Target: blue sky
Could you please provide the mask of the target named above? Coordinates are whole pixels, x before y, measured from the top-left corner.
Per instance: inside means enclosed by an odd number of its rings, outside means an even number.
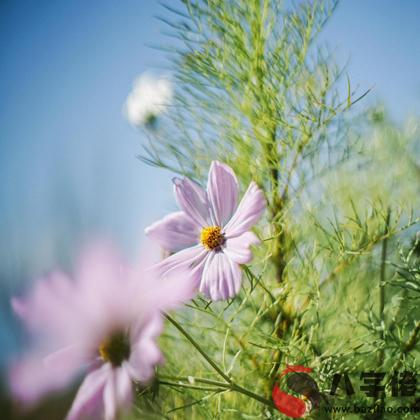
[[[370,87],[374,87],[370,100],[379,99],[384,101],[391,112],[392,116],[399,122],[403,121],[408,114],[419,114],[420,108],[420,26],[418,20],[420,13],[420,2],[409,0],[342,0],[333,18],[329,23],[322,37],[331,47],[336,47],[338,56],[343,63],[349,58],[348,72],[353,83],[360,86],[362,90]]]
[[[8,296],[29,278],[66,261],[64,249],[71,253],[76,252],[78,245],[91,236],[100,235],[113,238],[128,254],[133,254],[143,239],[142,232],[145,226],[174,208],[171,192],[170,174],[144,165],[134,157],[140,150],[142,135],[128,124],[122,116],[121,109],[134,77],[145,70],[162,70],[166,64],[163,53],[145,46],[149,44],[165,45],[169,40],[161,34],[164,25],[153,17],[164,12],[156,0],[88,1],[3,0],[0,4],[0,131],[0,280],[5,304],[0,307],[0,324],[5,324],[9,317],[7,306]],[[341,63],[350,58],[348,72],[354,85],[360,86],[360,92],[375,86],[369,101],[384,100],[396,121],[402,121],[408,113],[420,113],[420,28],[418,21],[420,2],[405,0],[343,0],[321,38],[335,49]],[[13,346],[9,328],[0,328],[0,347],[5,351]]]

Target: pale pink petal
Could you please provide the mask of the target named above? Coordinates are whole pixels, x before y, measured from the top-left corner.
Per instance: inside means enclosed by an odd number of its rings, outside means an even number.
[[[222,252],[212,252],[206,262],[204,269],[200,286],[200,291],[214,301],[221,300],[225,300],[234,297],[239,292],[242,279],[242,274],[239,265],[231,260],[229,257]]]
[[[124,269],[125,263],[118,252],[111,243],[96,243],[84,249],[78,261],[76,273],[76,282],[82,289],[83,294],[86,288],[91,290],[95,287],[99,287],[103,290],[108,289],[109,285],[114,285],[118,279],[124,278]]]
[[[210,168],[208,181],[207,184],[207,193],[212,213],[213,220],[213,224],[219,226],[224,226],[227,221],[231,218],[236,208],[238,199],[238,181],[232,169],[228,166],[222,163],[215,161],[213,161]]]
[[[158,277],[163,277],[177,281],[184,285],[185,280],[191,286],[192,290],[198,286],[198,283],[201,277],[201,273],[203,268],[203,262],[208,254],[208,252],[201,244],[193,247],[182,250],[168,257],[159,263],[153,266],[148,270],[154,275]]]
[[[112,367],[108,362],[99,368],[94,370],[85,377],[77,393],[66,419],[69,420],[75,420],[91,418],[101,418],[103,411],[103,394],[105,385],[112,374]]]
[[[159,288],[154,288],[147,290],[140,291],[138,295],[137,304],[141,304],[143,311],[141,312],[142,318],[147,315],[156,311],[166,311],[174,309],[191,299],[196,294],[197,284],[194,274],[189,272],[185,275],[186,270],[181,267],[177,267],[166,273],[164,271],[158,276],[158,269],[152,266],[148,270],[155,270],[155,273],[148,272],[144,274],[155,279],[155,283],[159,284]]]
[[[69,385],[81,372],[83,368],[87,366],[89,360],[87,356],[83,354],[81,350],[75,346],[68,346],[45,357],[35,354],[29,356],[16,363],[12,364],[9,376],[9,381],[12,393],[14,397],[23,403],[29,405],[48,393],[60,390]],[[60,372],[59,376],[56,372]]]
[[[217,161],[213,161],[210,168],[208,180],[207,191],[208,196],[213,212],[214,221],[217,226],[223,226],[232,216],[237,206],[238,190],[238,181],[232,169],[228,166]]]
[[[252,253],[250,249],[251,246],[259,244],[260,242],[256,235],[252,232],[249,231],[239,236],[227,239],[224,244],[223,248],[223,252],[233,261],[239,264],[245,264],[249,263],[252,259]]]
[[[142,243],[138,253],[137,254],[137,261],[135,265],[135,269],[140,269],[148,267],[162,260],[162,249],[157,242],[145,241]]]
[[[173,180],[175,197],[180,207],[198,226],[203,227],[208,226],[210,219],[209,205],[206,192],[198,185],[192,181],[185,178],[184,179],[174,178]]]
[[[161,314],[156,314],[156,316],[152,317],[144,324],[137,327],[137,329],[132,331],[131,338],[131,352],[130,357],[125,366],[133,379],[142,383],[148,382],[154,376],[154,366],[163,362],[163,356],[157,344],[157,339],[163,328],[163,322]]]
[[[148,290],[150,284],[144,285],[140,276],[136,276],[133,272],[124,262],[114,248],[108,245],[92,247],[85,253],[78,267],[76,282],[78,298],[76,304],[71,306],[73,313],[73,318],[64,329],[71,328],[75,330],[74,339],[96,347],[104,337],[117,329],[122,328],[141,311],[138,301],[142,290]]]
[[[163,329],[163,319],[161,314],[158,310],[156,313],[152,314],[149,318],[144,321],[140,323],[135,324],[130,330],[130,341],[134,347],[137,345],[139,340],[151,340],[153,341],[157,339],[161,333]]]
[[[185,303],[196,295],[197,291],[202,275],[206,260],[210,254],[205,250],[193,261],[186,263],[177,265],[161,275],[161,292],[156,306],[165,310],[175,309],[181,303]]]
[[[112,420],[116,418],[117,412],[117,402],[115,392],[115,384],[113,378],[113,373],[111,373],[110,377],[108,377],[105,385],[103,394],[104,414],[104,420]]]
[[[266,206],[266,201],[262,191],[255,182],[251,182],[234,215],[225,227],[224,232],[227,238],[232,238],[241,235],[247,231],[258,222],[264,211]]]
[[[62,377],[71,377],[83,370],[91,365],[94,358],[95,358],[95,354],[91,349],[87,349],[77,344],[72,344],[48,355],[43,358],[43,364],[47,370],[55,371],[60,370]]]
[[[174,252],[193,246],[198,243],[200,232],[199,226],[186,214],[182,211],[179,212],[171,213],[145,229],[145,233],[150,239],[154,240],[163,248],[169,251]]]
[[[108,377],[105,386],[103,395],[104,409],[104,416],[105,420],[115,420],[118,414],[125,412],[131,404],[132,400],[132,384],[129,375],[123,367],[118,368],[114,368]]]
[[[74,286],[69,278],[64,274],[60,272],[53,272],[47,277],[36,282],[31,292],[25,298],[12,298],[11,303],[15,312],[26,325],[30,332],[34,334],[38,334],[46,332],[51,336],[58,345],[62,344],[63,337],[68,334],[63,330],[62,325],[71,322],[73,315],[67,304],[71,299],[74,294]]]
[[[202,259],[206,255],[208,251],[201,245],[197,245],[178,252],[166,258],[152,267],[150,271],[157,271],[161,273],[167,272],[175,268],[180,266],[184,266],[193,267],[196,261]]]
[[[128,372],[126,368],[127,363],[125,361],[121,368],[116,370],[115,380],[116,382],[116,394],[118,403],[119,411],[123,412],[130,408],[132,404],[133,400],[133,384]]]
[[[9,384],[11,393],[16,400],[25,405],[31,405],[46,394],[60,389],[67,384],[64,377],[64,384],[61,377],[58,378],[56,372],[46,369],[42,362],[42,358],[36,355],[32,355],[21,360],[17,363],[12,363],[9,372]]]
[[[200,246],[196,246],[179,252],[150,267],[138,277],[142,279],[143,285],[140,298],[141,302],[142,312],[151,314],[155,311],[159,311],[163,312],[174,309],[192,298],[196,295],[199,282],[204,265],[205,259],[208,254],[207,250]],[[146,288],[149,282],[150,287]],[[139,304],[139,298],[136,303]]]

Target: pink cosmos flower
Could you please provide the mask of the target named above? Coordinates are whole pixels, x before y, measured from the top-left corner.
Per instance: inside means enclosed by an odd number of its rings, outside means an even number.
[[[248,264],[253,257],[249,247],[259,243],[258,237],[249,230],[260,218],[266,206],[264,195],[255,182],[252,181],[238,206],[238,181],[232,169],[225,164],[213,160],[208,176],[207,191],[189,179],[173,179],[175,196],[182,211],[170,214],[146,229],[146,234],[152,239],[157,241],[164,249],[176,253],[161,262],[155,267],[159,272],[168,273],[175,269],[194,283],[202,293],[213,300],[225,300],[234,296],[239,292],[242,279],[240,264]]]
[[[132,381],[145,383],[153,377],[154,367],[162,361],[162,355],[156,342],[163,325],[161,311],[170,309],[191,296],[191,285],[152,278],[150,272],[146,275],[140,270],[129,270],[121,261],[118,255],[109,247],[94,247],[82,258],[75,276],[75,281],[71,281],[64,273],[54,273],[36,284],[33,291],[24,299],[12,299],[13,308],[26,325],[33,337],[37,339],[33,353],[11,366],[10,384],[13,395],[22,402],[31,404],[49,392],[61,389],[70,384],[82,373],[86,373],[67,417],[68,420],[92,418],[114,419],[118,413],[129,407],[132,399]]]

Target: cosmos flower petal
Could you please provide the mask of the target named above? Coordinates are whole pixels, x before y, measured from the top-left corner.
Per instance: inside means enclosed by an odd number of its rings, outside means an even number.
[[[160,350],[156,344],[148,346],[144,343],[140,343],[142,344],[133,349],[133,353],[130,359],[129,363],[126,364],[126,369],[132,379],[138,382],[143,383],[148,383],[153,377],[155,373],[154,367],[159,364],[162,364],[164,360],[163,356]],[[142,356],[141,351],[144,351],[146,349],[145,357],[143,360]]]
[[[204,269],[200,286],[200,291],[214,301],[225,300],[234,297],[239,292],[242,279],[242,274],[239,265],[234,262],[226,255],[222,252],[214,252],[216,253],[211,253],[206,262]]]
[[[76,344],[72,344],[50,354],[43,358],[43,364],[46,370],[55,371],[60,370],[60,375],[62,379],[66,377],[72,378],[81,371],[88,367],[92,362],[92,358],[89,351],[81,346]]]
[[[175,178],[173,179],[174,187],[174,193],[177,201],[181,209],[200,227],[204,227],[209,225],[210,217],[209,205],[206,192],[197,184],[190,180],[185,178],[183,179]]]
[[[13,310],[20,318],[31,333],[37,334],[47,330],[51,333],[58,342],[63,334],[62,325],[71,320],[73,316],[65,303],[68,302],[74,291],[74,287],[69,278],[62,272],[57,271],[52,273],[48,276],[36,282],[34,287],[28,295],[23,298],[12,298],[11,303]],[[53,312],[54,316],[50,316]]]
[[[213,213],[214,221],[217,226],[224,226],[226,222],[230,219],[236,209],[238,196],[238,181],[232,169],[228,166],[217,161],[213,161],[210,168],[208,179],[207,192]]]
[[[13,363],[9,372],[9,385],[14,396],[22,403],[30,405],[47,393],[57,391],[62,389],[70,383],[81,370],[83,365],[80,361],[79,355],[74,353],[74,349],[68,347],[50,356],[54,359],[54,367],[57,361],[60,365],[60,375],[57,375],[57,368],[51,369],[51,362],[39,354],[32,354],[27,356],[19,361]]]
[[[133,329],[132,327],[130,333],[132,345],[137,345],[139,340],[155,340],[161,333],[163,329],[163,320],[158,310],[155,314],[151,315],[146,321],[136,324]]]
[[[146,236],[155,241],[163,248],[171,252],[176,252],[185,248],[190,247],[197,243],[197,240],[200,232],[199,227],[187,214],[182,211],[169,214],[145,229]]]
[[[117,403],[115,386],[115,382],[113,376],[113,372],[111,372],[107,379],[104,389],[103,395],[104,413],[104,420],[112,420],[116,418],[117,412]]]
[[[87,418],[100,418],[103,410],[103,393],[105,385],[112,372],[112,368],[110,364],[107,363],[89,373],[84,379],[77,393],[70,410],[67,416],[67,420],[77,420]]]
[[[115,374],[116,390],[116,394],[119,408],[125,411],[129,408],[132,402],[133,396],[133,384],[129,375],[124,366],[126,361],[121,368],[116,370]]]
[[[234,215],[225,227],[224,231],[227,238],[235,237],[241,235],[247,231],[258,222],[264,211],[266,206],[266,201],[262,191],[255,182],[251,182],[238,207]]]
[[[198,286],[198,282],[201,277],[202,270],[204,267],[203,263],[209,252],[201,245],[196,245],[196,246],[184,249],[166,258],[162,261],[156,264],[149,269],[155,276],[176,279],[182,284],[183,284],[185,280],[194,288]]]
[[[252,253],[250,249],[251,245],[258,245],[260,242],[256,235],[252,232],[249,231],[242,234],[242,235],[227,239],[224,244],[223,251],[231,260],[239,264],[248,264],[252,259]]]
[[[95,283],[95,288],[100,288],[101,290],[107,290],[115,284],[118,279],[124,276],[125,272],[121,269],[126,266],[120,255],[111,243],[103,242],[93,244],[85,249],[77,261],[76,280],[77,285],[81,288],[82,293],[86,293],[86,289],[93,290],[92,284]]]
[[[160,334],[163,328],[163,321],[159,313],[152,317],[144,324],[140,326],[137,331],[133,331],[131,345],[131,352],[129,360],[126,364],[126,368],[132,378],[143,383],[148,381],[154,376],[154,366],[163,362],[163,357],[161,352],[156,343],[156,339]]]
[[[105,420],[115,420],[118,414],[127,410],[132,401],[132,395],[133,395],[131,379],[124,367],[117,368],[113,368],[107,378],[103,393],[104,415]]]

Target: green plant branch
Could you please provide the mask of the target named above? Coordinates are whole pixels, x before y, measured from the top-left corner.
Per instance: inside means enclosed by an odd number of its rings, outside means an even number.
[[[418,338],[420,331],[420,321],[417,321],[406,343],[402,346],[402,350],[399,357],[397,361],[392,368],[391,371],[395,371],[398,370],[401,365],[403,358],[413,350],[418,342]]]
[[[225,374],[218,366],[206,353],[201,347],[181,325],[174,319],[168,314],[164,314],[165,318],[175,326],[184,336],[196,349],[221,377],[226,380],[226,383],[221,382],[217,381],[206,380],[206,384],[213,384],[216,386],[223,387],[227,389],[241,393],[272,408],[275,407],[272,401],[245,388],[241,386],[234,383],[232,379]],[[177,383],[169,382],[172,386],[176,386]],[[191,385],[190,387],[195,385]]]
[[[171,381],[181,381],[190,383],[194,383],[196,382],[211,385],[215,387],[226,387],[226,382],[219,381],[211,379],[204,378],[191,376],[179,376],[163,375],[159,375],[159,379]]]
[[[228,323],[225,319],[221,319],[218,315],[212,312],[209,312],[197,306],[186,304],[186,306],[194,310],[196,310],[211,316],[219,321],[223,322],[226,328],[230,328],[230,333],[233,338],[240,347],[244,353],[250,357],[251,361],[255,368],[261,371],[261,367],[259,362],[256,358],[247,348],[244,341],[237,334],[233,329],[231,329],[230,323],[232,319],[228,320]]]
[[[339,263],[325,278],[320,285],[320,290],[324,289],[336,276],[338,274],[346,268],[356,260],[358,256],[363,255],[371,251],[373,247],[382,241],[389,238],[393,237],[399,233],[418,223],[420,219],[416,218],[400,228],[395,230],[389,231],[385,234],[382,234],[375,238],[368,244],[359,251],[351,254],[349,258]],[[361,252],[363,249],[363,253]]]
[[[226,382],[231,383],[232,381],[230,377],[224,373],[222,369],[211,359],[201,347],[183,327],[174,319],[169,315],[165,313],[164,315],[167,320],[179,330],[196,349],[203,357],[213,368],[222,378],[226,380]]]
[[[379,281],[379,309],[380,331],[380,338],[383,343],[385,336],[385,320],[384,316],[385,300],[386,299],[385,292],[385,281],[386,263],[387,253],[388,237],[386,236],[383,241],[382,246],[381,257],[381,261]],[[391,211],[389,207],[388,209],[385,223],[384,234],[385,236],[389,230]],[[378,356],[378,360],[379,368],[383,366],[385,354],[383,348],[381,348]]]
[[[382,243],[381,258],[380,272],[379,279],[379,311],[378,318],[379,316],[380,326],[379,337],[383,345],[385,339],[385,320],[384,311],[386,298],[385,293],[385,284],[386,262],[387,255],[388,237],[385,237]],[[385,350],[382,345],[378,353],[378,368],[381,369],[383,368],[385,357]],[[388,233],[389,229],[391,210],[392,209],[388,208],[387,213],[384,230],[384,236]],[[385,396],[383,392],[380,396],[379,401],[380,406],[383,406],[385,402],[384,400]],[[381,413],[376,416],[376,418],[383,418],[383,414]]]
[[[164,385],[178,387],[191,389],[196,390],[205,391],[216,392],[220,392],[225,391],[226,387],[219,388],[213,387],[208,387],[195,385],[186,383],[174,382],[167,381],[158,379],[158,381],[160,385]]]

